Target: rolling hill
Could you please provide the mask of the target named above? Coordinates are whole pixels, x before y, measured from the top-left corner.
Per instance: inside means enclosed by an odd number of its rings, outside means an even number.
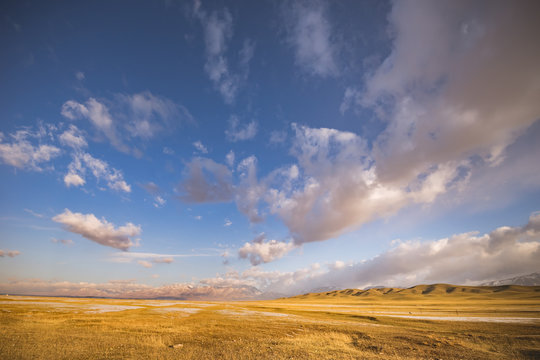
[[[338,300],[351,301],[366,299],[380,300],[419,299],[431,299],[435,298],[452,300],[458,298],[485,298],[496,299],[519,298],[527,298],[540,300],[540,286],[527,286],[511,285],[489,286],[468,286],[445,284],[432,284],[430,285],[418,285],[408,288],[373,288],[364,290],[358,289],[351,289],[339,290],[316,293],[309,293],[292,297],[286,298],[288,300],[296,299],[294,300],[334,301]]]

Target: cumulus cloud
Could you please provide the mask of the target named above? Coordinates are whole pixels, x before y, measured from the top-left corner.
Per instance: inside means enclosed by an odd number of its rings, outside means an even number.
[[[229,121],[229,128],[225,132],[226,136],[229,141],[235,142],[239,141],[248,140],[254,138],[257,133],[257,123],[254,121],[244,124],[240,124],[238,117],[233,115]]]
[[[99,100],[91,97],[83,103],[72,100],[67,101],[62,105],[61,114],[70,120],[87,119],[93,126],[99,135],[104,137],[116,148],[125,153],[132,153],[139,156],[141,150],[130,144],[133,140],[148,140],[173,128],[180,122],[194,122],[193,117],[185,107],[163,97],[157,96],[149,92],[144,92],[130,95],[124,94],[116,94],[110,99]]]
[[[57,146],[45,144],[32,144],[31,139],[35,139],[40,142],[43,136],[39,133],[34,133],[28,130],[19,130],[9,136],[11,141],[6,142],[6,136],[0,131],[0,161],[8,165],[21,169],[33,171],[43,171],[41,164],[47,163],[52,159],[60,155],[61,151]]]
[[[288,34],[287,40],[294,50],[296,64],[309,74],[324,77],[334,76],[338,74],[338,68],[336,59],[338,50],[332,32],[332,27],[328,19],[327,11],[323,2],[317,1],[310,2],[291,2],[286,9],[286,14],[289,19]]]
[[[394,3],[389,20],[394,37],[391,55],[367,78],[360,104],[377,110],[389,123],[375,144],[374,154],[378,164],[378,175],[386,181],[406,182],[435,165],[458,161],[476,154],[495,166],[503,159],[506,147],[540,117],[540,105],[537,100],[540,89],[540,76],[537,65],[540,61],[540,47],[535,35],[540,29],[535,15],[540,9],[537,2],[513,2],[495,1],[478,4],[465,1],[418,2],[405,1]]]
[[[204,69],[210,80],[214,83],[214,87],[219,91],[225,103],[230,104],[234,102],[240,87],[247,77],[249,70],[249,65],[254,52],[254,43],[247,39],[244,41],[243,46],[238,54],[239,61],[238,66],[238,71],[236,72],[231,69],[227,55],[229,43],[233,35],[233,19],[228,9],[225,8],[219,11],[213,11],[209,14],[203,9],[200,1],[196,0],[193,7],[193,16],[200,21],[203,29],[205,43],[206,61]]]
[[[273,261],[282,257],[295,248],[295,245],[291,242],[282,242],[275,240],[266,241],[266,237],[264,233],[259,235],[250,243],[245,243],[243,247],[239,249],[238,254],[240,258],[249,259],[252,265],[257,265],[261,263],[267,263]]]
[[[186,179],[177,186],[177,190],[181,193],[180,199],[187,202],[201,203],[222,202],[230,201],[234,193],[234,187],[232,183],[232,176],[231,172],[225,165],[219,164],[210,159],[202,158],[196,158],[186,165],[187,174]]]
[[[240,210],[253,222],[261,221],[266,213],[277,215],[288,228],[295,245],[338,237],[376,219],[388,218],[405,208],[416,204],[432,206],[445,195],[452,194],[455,200],[482,189],[486,174],[494,174],[512,184],[526,184],[538,187],[537,177],[528,170],[535,157],[530,154],[531,146],[521,149],[511,159],[526,157],[530,163],[506,161],[510,146],[531,131],[540,117],[540,106],[536,94],[540,93],[540,76],[536,66],[540,61],[540,46],[534,37],[539,27],[533,15],[538,12],[536,3],[487,2],[482,5],[487,11],[478,11],[477,5],[462,1],[416,3],[406,1],[394,3],[389,18],[393,44],[388,58],[365,77],[365,83],[347,88],[341,108],[342,113],[356,106],[369,107],[381,121],[378,135],[369,141],[352,132],[326,128],[314,128],[294,124],[291,152],[296,163],[273,170],[262,178],[257,178],[257,163],[254,156],[240,162],[234,180],[225,182]],[[216,191],[210,186],[197,186],[201,200]],[[527,177],[516,180],[515,169]],[[232,125],[238,126],[239,120],[232,117]],[[486,184],[494,184],[494,179],[487,179]],[[201,172],[200,178],[204,185],[205,178]],[[221,197],[225,202],[233,197]],[[320,15],[323,10],[313,11]]]
[[[84,176],[87,170],[99,181],[105,181],[107,185],[111,190],[127,192],[127,193],[131,192],[131,187],[124,179],[121,171],[109,166],[107,162],[93,157],[93,156],[87,153],[78,151],[73,154],[73,160],[68,166],[68,172],[64,177],[64,182],[67,187],[74,186],[81,186],[86,183]]]
[[[17,256],[21,254],[21,252],[17,250],[13,250],[5,251],[0,249],[0,257],[4,257],[7,256],[12,258]]]
[[[138,239],[133,241],[133,238],[137,236],[141,233],[141,227],[129,222],[123,226],[117,227],[103,218],[99,219],[93,214],[72,213],[68,208],[62,213],[57,215],[52,218],[53,221],[63,224],[66,230],[80,235],[90,240],[105,246],[108,246],[126,251],[132,246],[137,245]]]
[[[292,153],[298,161],[299,176],[296,182],[261,180],[269,185],[264,197],[271,213],[278,215],[288,227],[296,244],[333,238],[378,218],[391,216],[410,204],[432,204],[448,191],[464,190],[474,173],[487,167],[504,167],[506,171],[514,166],[504,161],[507,148],[540,118],[540,106],[536,96],[540,91],[540,76],[536,66],[540,61],[540,47],[534,36],[539,30],[533,14],[539,10],[536,3],[485,2],[482,6],[490,11],[476,11],[478,5],[463,1],[417,3],[404,1],[394,3],[389,19],[394,38],[391,55],[367,77],[363,87],[349,87],[341,107],[343,112],[354,106],[369,107],[380,117],[385,128],[369,148],[364,139],[353,133],[330,129],[295,126]]]
[[[70,172],[64,176],[64,182],[67,187],[75,186],[73,187],[75,187],[84,185],[86,182],[81,176],[73,172]]]
[[[324,288],[342,289],[347,288],[362,288],[379,285],[399,287],[405,287],[425,283],[447,283],[473,285],[488,281],[511,277],[538,271],[540,260],[540,213],[533,213],[526,225],[519,227],[502,226],[489,233],[481,235],[477,232],[463,233],[432,241],[413,241],[395,242],[392,248],[370,259],[347,263],[340,261],[333,262],[324,267],[316,263],[309,267],[290,272],[264,271],[257,266],[251,268],[241,273],[234,271],[208,279],[203,279],[201,283],[217,286],[253,286],[268,294],[283,295],[294,295]]]

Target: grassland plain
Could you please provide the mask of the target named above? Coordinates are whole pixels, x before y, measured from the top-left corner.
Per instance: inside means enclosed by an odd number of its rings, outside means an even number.
[[[438,284],[421,285],[408,289],[387,288],[364,290],[349,289],[268,301],[209,302],[164,300],[59,298],[6,296],[0,297],[0,359],[536,359],[540,358],[540,287],[501,286],[497,287],[469,287]]]

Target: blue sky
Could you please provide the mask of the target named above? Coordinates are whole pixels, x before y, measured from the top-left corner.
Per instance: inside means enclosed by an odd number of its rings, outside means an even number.
[[[325,287],[405,286],[429,282],[476,283],[540,271],[540,163],[540,50],[535,2],[483,2],[281,1],[171,1],[64,2],[12,1],[1,4],[0,113],[0,291],[10,293],[139,297],[243,298],[263,294],[294,294]]]

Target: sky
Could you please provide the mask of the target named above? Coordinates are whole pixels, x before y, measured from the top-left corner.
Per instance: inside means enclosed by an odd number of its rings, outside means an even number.
[[[170,297],[200,299],[235,299],[292,295],[318,290],[435,283],[476,284],[540,271],[540,10],[539,1],[222,1],[19,1],[2,1],[0,12],[0,293],[19,294],[130,297]]]

